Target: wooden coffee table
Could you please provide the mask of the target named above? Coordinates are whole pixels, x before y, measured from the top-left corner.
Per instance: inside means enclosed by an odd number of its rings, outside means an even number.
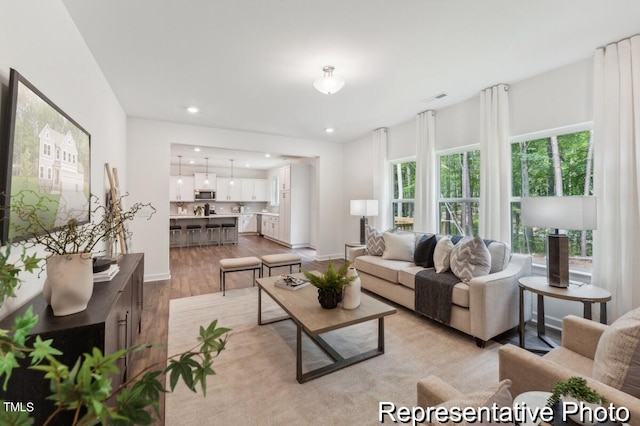
[[[300,384],[306,382],[384,353],[384,317],[396,313],[395,308],[363,293],[360,306],[353,310],[346,310],[339,307],[334,309],[323,309],[317,299],[317,289],[311,285],[298,290],[288,290],[274,286],[277,276],[256,279],[258,286],[258,325],[264,325],[279,321],[290,319],[296,324],[297,332],[296,378]],[[347,358],[342,356],[323,339],[320,335],[327,332],[376,319],[378,320],[378,343],[376,348]],[[317,344],[327,355],[333,359],[334,363],[306,372],[302,372],[302,331]],[[262,320],[262,291],[266,292],[289,316]],[[295,277],[303,274],[294,274]]]

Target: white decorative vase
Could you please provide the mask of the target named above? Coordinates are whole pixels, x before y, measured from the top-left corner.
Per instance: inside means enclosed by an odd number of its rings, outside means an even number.
[[[74,314],[85,310],[93,292],[93,276],[92,259],[90,254],[71,254],[67,255],[53,255],[46,259],[47,277],[44,284],[43,293],[45,300],[51,306],[55,316],[64,316]]]
[[[351,267],[348,269],[347,276],[350,277],[355,276],[356,278],[349,284],[344,287],[343,297],[342,304],[343,309],[347,309],[349,310],[357,308],[361,302],[361,282],[359,277],[355,268]]]
[[[597,408],[601,406],[600,404],[590,403],[580,401],[573,397],[568,395],[563,395],[561,398],[565,403],[578,406],[582,403],[585,408],[583,411],[584,415],[582,420],[580,414],[571,414],[567,416],[576,423],[580,425],[587,426],[595,426],[598,422],[596,421],[587,414],[588,412],[593,413]]]

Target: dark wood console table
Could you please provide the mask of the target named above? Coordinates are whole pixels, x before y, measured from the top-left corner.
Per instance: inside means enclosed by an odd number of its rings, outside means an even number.
[[[54,339],[53,346],[64,353],[58,358],[71,368],[82,354],[91,352],[94,346],[106,353],[111,353],[121,349],[127,348],[136,343],[136,337],[140,331],[143,303],[144,254],[129,254],[123,256],[118,263],[120,271],[111,281],[95,283],[92,297],[85,311],[72,315],[60,317],[54,316],[51,307],[47,305],[41,294],[0,322],[0,329],[10,329],[14,323],[15,317],[24,313],[30,305],[40,319],[29,336],[40,335],[42,339]],[[33,403],[34,411],[30,414],[35,420],[35,424],[42,424],[54,409],[53,404],[45,399],[50,393],[48,382],[43,379],[43,373],[23,368],[14,371],[8,384],[7,392],[0,391],[0,399],[5,401],[20,402],[25,406],[28,401]],[[114,389],[126,379],[129,366],[129,357],[123,357],[119,360],[120,374],[113,377],[112,385]],[[53,424],[68,424],[65,418],[61,418]]]

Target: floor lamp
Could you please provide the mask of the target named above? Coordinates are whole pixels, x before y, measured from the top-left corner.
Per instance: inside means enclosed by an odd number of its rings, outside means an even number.
[[[365,226],[367,223],[367,217],[372,216],[378,216],[378,200],[350,200],[350,214],[354,216],[361,216],[360,223],[360,244],[365,244]]]
[[[559,232],[563,230],[595,230],[597,223],[596,196],[569,196],[567,197],[526,197],[521,199],[521,225],[528,227],[550,228],[555,229],[555,233],[548,236],[547,245],[547,272],[549,285],[556,287],[568,287],[569,281],[569,271],[568,262],[569,252],[567,235]]]

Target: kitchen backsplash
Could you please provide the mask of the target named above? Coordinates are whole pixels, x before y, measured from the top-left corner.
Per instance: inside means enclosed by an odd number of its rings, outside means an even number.
[[[264,209],[268,210],[269,212],[276,213],[278,212],[278,206],[273,207],[266,205],[269,203],[261,202],[245,202],[243,203],[245,213],[251,213],[260,212]],[[211,208],[215,207],[216,214],[227,214],[231,213],[233,207],[238,207],[241,205],[235,202],[209,202]],[[193,213],[194,207],[199,206],[204,207],[205,202],[192,202],[182,203],[170,202],[170,215],[178,215],[178,206],[182,205],[186,207],[187,212]]]

